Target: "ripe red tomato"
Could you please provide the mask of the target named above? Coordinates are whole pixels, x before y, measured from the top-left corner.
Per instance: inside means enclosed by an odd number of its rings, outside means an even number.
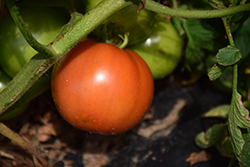
[[[126,49],[124,50],[118,48],[110,44],[104,43],[99,43],[92,39],[88,39],[79,43],[69,54],[69,55],[57,63],[54,67],[52,74],[52,80],[51,84],[52,94],[54,100],[57,108],[64,119],[74,126],[80,129],[91,132],[103,134],[116,134],[124,132],[135,126],[143,117],[149,108],[153,99],[154,89],[154,83],[152,75],[149,68],[143,59],[138,54],[131,50]]]

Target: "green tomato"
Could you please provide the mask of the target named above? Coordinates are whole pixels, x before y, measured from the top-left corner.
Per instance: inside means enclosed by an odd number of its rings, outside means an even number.
[[[2,114],[0,116],[0,121],[4,121],[12,119],[18,116],[24,112],[27,108],[29,104],[30,103],[27,103],[23,105],[18,108],[14,108],[13,110],[8,110]],[[0,69],[0,92],[4,89],[11,80],[11,78],[5,73]]]
[[[129,34],[128,38],[129,40],[129,44],[133,44],[143,40],[145,39],[151,34],[155,19],[155,13],[145,9],[140,10],[140,11],[141,12],[137,13],[139,6],[133,4],[121,10],[113,15],[99,27],[93,32],[99,37],[103,37],[105,33],[108,37],[108,39],[112,39],[111,43],[117,43],[121,41],[121,38],[117,35],[120,35]],[[89,0],[85,1],[86,11],[88,11],[98,4],[102,0]]]
[[[152,34],[146,40],[139,43],[137,43],[133,45],[129,45],[128,48],[133,50],[139,54],[146,62],[150,68],[153,76],[155,80],[156,79],[163,78],[172,73],[177,66],[181,58],[183,45],[183,40],[173,25],[170,21],[158,15],[157,14]]]
[[[28,44],[16,25],[8,12],[2,19],[0,23],[0,64],[2,68],[10,77],[14,77],[21,69],[37,52]],[[67,23],[68,19],[69,18],[65,18],[65,14],[54,8],[40,7],[25,7],[20,9],[20,12],[28,28],[36,39],[42,44],[46,45],[54,39],[59,33],[63,25]]]

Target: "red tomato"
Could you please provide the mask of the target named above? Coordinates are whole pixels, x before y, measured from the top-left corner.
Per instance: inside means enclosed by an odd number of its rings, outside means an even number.
[[[81,42],[70,52],[68,56],[63,59],[55,65],[52,74],[52,95],[57,108],[64,119],[77,128],[91,132],[103,134],[116,134],[124,132],[135,126],[143,117],[149,108],[153,99],[154,89],[154,83],[152,75],[149,68],[143,59],[138,54],[131,50],[126,49],[124,50],[118,48],[110,44],[104,43],[99,43],[92,39],[88,39]]]

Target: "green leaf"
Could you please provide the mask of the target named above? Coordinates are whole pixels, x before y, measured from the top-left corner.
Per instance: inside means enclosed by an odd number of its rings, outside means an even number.
[[[215,64],[208,73],[208,76],[211,81],[215,80],[221,76],[226,68],[227,67],[223,66]]]
[[[226,8],[226,7],[223,2],[222,2],[219,0],[209,0],[209,4],[214,8],[217,9],[221,9]]]
[[[227,47],[220,49],[216,56],[216,58],[219,64],[225,66],[233,65],[234,64],[240,60],[242,56],[239,49],[235,47],[228,45]]]
[[[231,158],[234,158],[235,156],[232,146],[231,142],[231,138],[227,136],[221,143],[218,142],[215,146],[216,148],[222,155],[223,156]]]
[[[199,70],[203,68],[198,66],[203,66],[202,61],[202,59],[205,55],[204,51],[200,48],[195,49],[188,47],[187,46],[185,57],[186,55],[186,66],[190,71],[192,66],[193,68],[195,64],[195,69],[199,69],[197,70],[201,71]]]
[[[215,31],[203,22],[203,21],[195,19],[188,19],[184,21],[183,22],[183,27],[185,31],[188,38],[188,42],[185,55],[186,57],[186,67],[191,70],[191,68],[200,71],[204,70],[204,64],[202,61],[204,58],[205,54],[204,50],[208,50],[210,51],[214,50],[214,39],[217,35]]]
[[[229,125],[229,131],[231,135],[232,141],[232,145],[235,152],[235,154],[239,161],[241,162],[240,156],[241,156],[243,148],[245,144],[246,143],[244,139],[240,128],[245,128],[245,129],[250,127],[250,123],[249,112],[244,106],[241,100],[241,96],[237,91],[233,97],[232,102],[230,109],[229,115],[228,119],[229,121],[228,127]]]
[[[214,48],[214,44],[213,40],[217,35],[213,29],[206,25],[205,24],[205,23],[200,20],[194,19],[187,19],[184,23],[184,25],[183,25],[188,37],[188,47],[195,49],[200,48],[201,48],[212,51]]]
[[[197,135],[195,139],[195,141],[196,145],[203,149],[206,149],[214,145],[218,142],[221,142],[226,137],[228,133],[227,126],[226,124],[215,124],[213,127],[209,128],[206,132],[202,132]]]
[[[229,7],[237,6],[239,4],[239,0],[230,0],[230,4],[231,3]]]
[[[250,157],[249,159],[250,155],[250,136],[249,132],[245,129],[243,129],[242,132],[243,139],[245,140],[245,145],[243,147],[242,153],[240,157],[241,161],[241,166],[246,167],[250,166]]]
[[[239,48],[241,52],[242,56],[242,58],[248,57],[246,56],[249,55],[250,51],[250,46],[249,48],[250,44],[250,16],[241,26],[240,28],[235,35],[235,46]]]
[[[179,34],[181,37],[184,33],[185,35],[185,30],[183,28],[182,24],[182,20],[181,19],[177,17],[173,17],[173,19],[172,17],[173,23],[175,27],[179,33]]]
[[[222,104],[224,105],[220,105],[216,107],[211,109],[202,116],[205,117],[217,117],[222,118],[224,119],[228,117],[229,109],[230,109],[230,105],[228,104]]]

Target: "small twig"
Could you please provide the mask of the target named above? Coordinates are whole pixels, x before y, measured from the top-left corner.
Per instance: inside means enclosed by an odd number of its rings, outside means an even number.
[[[3,151],[0,151],[0,156],[3,157],[13,160],[14,159],[13,155],[7,153]]]
[[[0,123],[0,133],[14,142],[18,143],[21,147],[22,147],[29,153],[36,157],[39,162],[45,167],[50,167],[50,166],[46,160],[42,157],[41,158],[41,154],[45,152],[45,150],[41,150],[38,146],[32,144],[22,138],[21,136],[14,132],[2,123]]]

